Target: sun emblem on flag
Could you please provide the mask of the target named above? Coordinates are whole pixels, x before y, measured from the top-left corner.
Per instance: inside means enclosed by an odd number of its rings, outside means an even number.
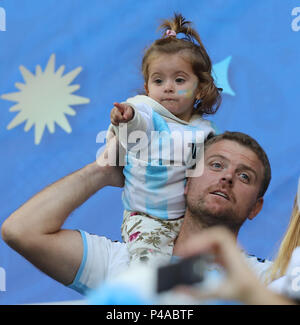
[[[65,66],[60,66],[55,72],[55,54],[52,54],[44,71],[37,64],[35,75],[23,66],[20,66],[20,71],[24,79],[25,83],[15,83],[16,88],[20,90],[19,92],[4,94],[0,98],[18,103],[10,108],[10,112],[19,112],[7,126],[8,131],[26,121],[24,130],[27,132],[34,126],[35,127],[34,138],[34,142],[37,146],[41,141],[46,125],[50,133],[54,133],[56,122],[66,133],[71,133],[72,129],[65,115],[75,115],[76,113],[74,109],[69,106],[73,105],[86,104],[90,102],[90,99],[72,94],[81,87],[78,85],[70,85],[81,71],[81,66],[64,75],[63,74]]]

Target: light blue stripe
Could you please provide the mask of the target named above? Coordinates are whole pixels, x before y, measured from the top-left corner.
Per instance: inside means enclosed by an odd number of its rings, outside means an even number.
[[[128,156],[128,152],[126,155],[126,164],[123,169],[123,173],[125,177],[125,184],[124,188],[126,188],[127,189],[126,196],[124,190],[122,193],[122,197],[123,205],[125,210],[132,210],[131,204],[130,203],[128,199],[128,189],[133,188],[131,187],[135,185],[132,182],[132,178],[133,178],[132,174],[132,170],[133,166],[129,154]]]
[[[146,199],[146,212],[147,214],[164,220],[168,220],[169,219],[168,210],[168,201],[166,200],[159,202],[159,205],[155,204],[156,203],[152,201],[147,198]]]
[[[170,133],[169,127],[165,120],[157,113],[154,111],[153,110],[152,118],[153,126],[155,131],[160,131],[158,132],[166,131]]]
[[[162,144],[163,142],[161,138],[166,136],[166,132],[170,135],[170,130],[165,120],[157,113],[153,112],[152,118],[153,122],[154,130],[160,132],[159,139],[159,161],[158,166],[152,166],[150,160],[147,166],[145,172],[145,179],[146,187],[150,190],[147,190],[151,193],[155,193],[157,189],[160,189],[164,187],[168,180],[168,170],[166,166],[163,166],[161,157],[163,148]],[[159,203],[153,202],[153,200],[148,196],[145,201],[146,209],[146,213],[157,217],[163,219],[168,219],[168,200],[160,200],[163,198],[158,198]],[[168,138],[167,141],[171,141]]]
[[[87,245],[87,240],[84,231],[80,230],[77,230],[80,232],[83,243],[83,255],[82,259],[81,264],[73,282],[73,283],[67,286],[68,287],[80,293],[81,294],[86,295],[90,288],[80,282],[80,278],[84,269],[86,263],[88,246]]]

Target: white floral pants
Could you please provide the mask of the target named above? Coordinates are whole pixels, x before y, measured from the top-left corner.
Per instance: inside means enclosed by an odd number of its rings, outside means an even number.
[[[130,255],[130,264],[141,263],[151,263],[151,265],[161,265],[169,262],[173,252],[174,242],[178,235],[183,221],[183,217],[177,219],[165,220],[153,217],[143,213],[124,210],[124,214],[123,223],[121,228],[123,241],[126,242]]]

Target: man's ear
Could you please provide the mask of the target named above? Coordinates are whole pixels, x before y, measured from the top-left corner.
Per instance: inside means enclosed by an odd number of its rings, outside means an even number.
[[[261,198],[258,198],[248,217],[248,219],[252,220],[261,210],[262,209],[264,200],[263,197],[259,197]]]
[[[184,194],[186,197],[188,190],[190,180],[190,178],[187,178],[187,179],[184,190]]]

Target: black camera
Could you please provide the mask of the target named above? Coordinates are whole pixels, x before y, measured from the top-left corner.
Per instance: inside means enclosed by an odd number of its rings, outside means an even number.
[[[157,273],[157,289],[156,287],[157,294],[171,289],[178,285],[190,285],[204,281],[205,274],[209,265],[211,260],[211,256],[207,255],[198,255],[187,258],[182,259],[175,263],[164,266],[159,267]]]

